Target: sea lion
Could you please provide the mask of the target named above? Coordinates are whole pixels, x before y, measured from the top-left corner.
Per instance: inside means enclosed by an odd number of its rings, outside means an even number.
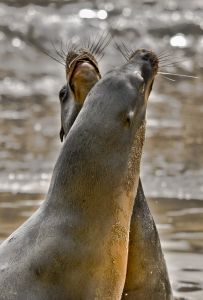
[[[122,299],[153,300],[165,300],[172,299],[172,293],[166,265],[161,247],[160,241],[156,226],[147,203],[142,186],[141,180],[139,180],[138,188],[133,210],[133,213],[131,221],[129,247],[128,264],[124,289]],[[67,135],[81,108],[89,91],[101,77],[96,59],[90,51],[79,50],[67,55],[66,73],[67,83],[60,91],[59,96],[61,107],[61,130],[60,134],[61,140]],[[69,75],[70,66],[72,66],[77,65],[75,72],[73,67]],[[77,94],[82,95],[79,105]],[[71,63],[74,56],[74,64]],[[82,55],[83,60],[79,59]]]
[[[156,74],[158,61],[155,54],[143,49],[135,52],[130,60],[122,66],[111,71],[95,84],[88,95],[82,108],[67,136],[55,166],[48,193],[46,199],[35,213],[0,246],[0,299],[38,300],[65,299],[71,300],[82,299],[116,300],[121,299],[126,273],[130,223],[139,177],[139,168],[145,132],[145,119],[147,104],[147,99]]]

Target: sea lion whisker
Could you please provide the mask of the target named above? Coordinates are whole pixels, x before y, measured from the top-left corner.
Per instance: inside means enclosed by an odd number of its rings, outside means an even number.
[[[158,55],[158,59],[159,57],[160,59],[165,57],[169,58],[174,56],[173,55],[168,53],[169,54],[166,54]]]
[[[160,75],[164,78],[170,81],[175,82],[176,80],[170,78],[161,74],[157,74]]]
[[[163,70],[164,68],[168,69],[172,69],[170,68],[174,69],[177,65],[178,66],[178,64],[176,65],[159,65],[159,71],[161,67]]]
[[[102,54],[103,57],[103,52],[105,48],[109,45],[112,39],[112,36],[108,34],[102,42],[101,45],[100,49],[99,47],[97,51],[95,54],[98,55]]]
[[[73,46],[71,41],[67,41],[66,44],[66,53],[68,53],[72,47]]]
[[[160,59],[159,57],[159,61],[162,62],[167,62],[169,61],[169,64],[170,63],[177,62],[175,61],[179,62],[182,61],[180,62],[185,61],[186,61],[186,59],[175,57],[177,58],[173,58],[173,61],[170,61],[169,60],[170,59],[166,58]]]
[[[63,42],[62,39],[60,45],[61,43],[61,52],[65,58],[66,56],[66,54],[63,48]]]
[[[111,42],[113,37],[112,36],[108,31],[102,42],[103,47],[101,49],[102,53],[103,51],[110,43]]]
[[[81,49],[85,49],[90,51],[91,53],[90,47],[91,49],[91,44],[92,44],[90,36],[89,36],[86,38],[81,40],[80,47],[81,45]]]
[[[181,74],[176,73],[164,72],[158,71],[158,74],[165,75],[175,76],[180,77],[184,77],[189,78],[198,79],[199,77],[191,75]]]
[[[166,52],[164,53],[165,52],[158,54],[158,58],[166,57],[171,58],[169,57],[174,58],[174,53],[170,52]]]
[[[125,59],[127,62],[128,60],[128,58],[126,54],[123,50],[119,44],[115,43],[115,46],[116,48],[121,54]]]
[[[133,53],[134,52],[133,49],[129,49],[125,44],[125,43],[122,42],[122,45],[126,52],[129,58],[130,58],[130,57]]]
[[[176,61],[179,60],[177,61],[182,60],[184,59],[185,61],[185,58],[182,58],[177,56],[175,57],[164,57],[160,58],[158,57],[160,61],[166,61],[173,62],[174,60]]]
[[[91,44],[91,40],[90,35],[87,40],[87,47],[85,48],[90,49]]]
[[[176,67],[181,64],[179,63],[181,62],[177,62],[175,63],[167,63],[169,64],[165,63],[159,63],[159,68],[175,67]]]
[[[54,48],[55,51],[58,56],[59,56],[65,63],[66,59],[63,55],[64,54],[61,54],[59,50],[58,50],[53,42],[53,40],[51,43],[53,48]]]
[[[97,36],[93,39],[90,37],[82,42],[82,46],[81,49],[82,49],[89,52],[94,56],[97,56],[98,60],[99,59],[100,61],[103,56],[103,50],[107,47],[110,42],[110,38],[107,39],[108,35],[108,34],[104,36],[105,32],[103,32],[99,37]]]
[[[86,39],[81,41],[82,44],[82,48],[89,49],[89,37]]]
[[[186,58],[174,57],[170,59],[166,57],[167,58],[159,58],[159,62],[163,64],[168,63],[166,64],[171,64],[184,62],[188,60]]]
[[[163,58],[169,58],[174,57],[170,54],[161,54],[163,55],[158,55],[158,58],[162,59]]]
[[[43,49],[44,50],[41,49],[42,52],[49,57],[60,64],[64,66],[66,66],[66,64],[65,64],[58,59],[53,56],[47,52]]]
[[[102,53],[104,49],[108,46],[111,40],[111,37],[108,32],[105,36],[105,32],[104,31],[99,39],[97,44],[93,52],[96,55]]]
[[[114,44],[116,49],[118,50],[125,59],[127,61],[128,61],[130,56],[128,52],[127,54],[125,47],[123,47],[123,45],[116,42]]]
[[[54,50],[58,55],[57,51],[58,53],[58,50],[55,45],[53,41],[51,41],[51,44]]]
[[[165,50],[167,49],[163,50],[158,53],[158,57],[164,54],[170,54],[172,53],[168,51],[170,50]]]
[[[171,62],[166,63],[168,62],[160,62],[159,65],[161,67],[169,67],[176,66],[181,63],[185,62],[187,60],[179,60],[181,61],[176,61],[169,63]]]
[[[65,51],[62,49],[61,48],[61,52],[64,56],[65,58],[66,54]]]
[[[100,35],[102,36],[95,37],[95,38],[90,48],[91,49],[89,49],[92,54],[96,54],[95,53],[102,38],[104,34],[104,32]]]
[[[127,47],[123,42],[121,44],[121,48],[124,53],[125,53],[127,60],[128,61],[133,54],[133,50],[131,48],[131,50],[127,48]]]
[[[66,43],[66,52],[67,52],[66,56],[67,56],[69,52],[73,51],[77,51],[78,49],[78,45],[77,45],[71,41],[70,41]]]
[[[166,61],[161,61],[159,60],[160,65],[164,66],[167,65],[165,66],[170,65],[172,65],[177,64],[182,62],[184,61],[179,61],[169,62],[165,60]]]
[[[103,59],[104,55],[104,53],[103,53],[98,60],[98,63]]]
[[[129,57],[130,57],[130,56],[132,52],[132,50],[129,50],[125,43],[123,42],[122,41],[122,45]]]
[[[187,60],[186,58],[174,57],[176,58],[172,57],[174,58],[169,58],[165,57],[167,58],[158,58],[160,63],[163,64],[168,64],[181,63],[187,61]]]
[[[94,39],[91,39],[89,36],[90,44],[88,48],[91,53],[93,53],[93,50],[96,44],[97,40],[97,36],[95,35]]]

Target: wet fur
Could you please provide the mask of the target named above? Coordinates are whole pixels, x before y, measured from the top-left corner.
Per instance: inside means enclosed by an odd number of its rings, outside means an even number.
[[[146,300],[150,299],[155,300],[167,300],[172,299],[172,294],[165,261],[162,251],[158,233],[152,216],[148,207],[142,186],[141,181],[139,181],[138,192],[135,201],[131,222],[128,261],[128,265],[126,279],[122,299],[129,299]],[[61,105],[62,122],[66,128],[65,133],[63,130],[63,135],[66,135],[77,116],[77,110],[76,108],[72,114],[70,114],[72,119],[68,118],[64,110],[65,105],[67,110],[69,106],[77,106],[74,100],[74,94],[70,93],[68,98],[66,96],[66,103],[62,104]],[[123,43],[122,47],[116,47],[120,50],[125,51],[125,57],[127,61],[137,52],[126,50]],[[159,61],[156,56],[150,53],[153,67],[157,73]],[[132,155],[135,160],[137,159],[137,150]]]
[[[116,300],[121,298],[126,272],[130,223],[139,177],[139,157],[132,164],[135,171],[129,169],[131,153],[136,145],[140,150],[144,139],[144,130],[139,131],[144,122],[146,110],[146,102],[143,94],[134,88],[141,86],[140,77],[133,73],[134,65],[141,70],[143,62],[138,56],[128,64],[108,74],[95,85],[89,94],[79,114],[69,132],[55,166],[47,198],[36,212],[0,246],[0,300],[48,300],[52,299],[69,300],[81,299]],[[130,127],[124,128],[123,118],[134,108],[134,116]],[[127,180],[134,184],[128,190],[122,182]],[[145,81],[152,81],[150,73]],[[133,144],[138,133],[137,145]],[[126,76],[127,68],[129,76]]]

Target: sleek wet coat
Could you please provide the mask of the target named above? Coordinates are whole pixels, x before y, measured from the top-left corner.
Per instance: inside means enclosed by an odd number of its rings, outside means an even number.
[[[0,299],[18,300],[33,299],[39,300],[64,299],[72,300],[81,299],[106,299],[117,300],[121,298],[126,274],[130,224],[135,196],[137,191],[139,176],[139,168],[145,129],[144,123],[147,103],[148,91],[152,83],[154,76],[150,62],[145,60],[142,53],[137,53],[130,62],[108,74],[96,84],[89,94],[76,120],[70,130],[55,166],[47,198],[36,212],[0,246]]]
[[[138,189],[133,209],[133,212],[131,220],[129,246],[127,273],[123,292],[122,299],[151,300],[166,300],[173,299],[166,265],[161,246],[159,237],[156,226],[148,206],[142,186],[141,179],[139,182]],[[98,68],[94,69],[91,64],[86,63],[78,68],[72,79],[74,83],[74,89],[72,90],[68,82],[61,90],[59,94],[61,109],[61,129],[60,134],[61,142],[68,133],[82,107],[85,100],[84,94],[85,96],[100,77],[100,73],[98,76]],[[76,91],[80,91],[82,86],[83,88],[83,98],[78,101]]]

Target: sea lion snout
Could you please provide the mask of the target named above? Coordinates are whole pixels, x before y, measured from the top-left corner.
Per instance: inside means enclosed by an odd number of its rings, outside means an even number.
[[[152,51],[144,49],[138,49],[130,56],[130,60],[135,59],[137,59],[136,60],[140,58],[140,59],[144,64],[144,62],[150,64],[155,74],[157,72],[158,68],[159,60],[156,54]]]
[[[130,64],[130,66],[134,68],[134,76],[135,74],[138,79],[138,77],[143,78],[145,84],[143,86],[142,91],[145,95],[145,100],[147,100],[152,89],[153,83],[158,70],[159,61],[158,58],[154,52],[144,49],[139,49],[132,53],[132,55],[130,56],[128,64]]]
[[[140,50],[136,50],[132,55],[131,54],[130,61],[135,62],[137,66],[139,66],[141,73],[141,74],[144,79],[146,83],[151,79],[154,79],[154,76],[157,74],[159,61],[158,58],[154,52],[144,49],[138,49]]]

